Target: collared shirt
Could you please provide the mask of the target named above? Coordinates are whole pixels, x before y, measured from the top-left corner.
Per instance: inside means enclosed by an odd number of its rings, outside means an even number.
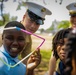
[[[17,66],[13,67],[7,66],[5,63],[9,64],[9,65],[15,65],[16,63],[19,62],[18,57],[12,58],[6,51],[3,46],[0,47],[0,75],[25,75],[26,74],[26,65],[23,64],[23,63],[18,64]],[[1,61],[1,58],[4,62]],[[4,63],[4,62],[6,62]]]
[[[64,72],[65,66],[62,61],[60,61],[58,67],[57,72],[56,70],[56,75],[64,75]]]
[[[23,58],[28,55],[31,51],[32,46],[32,42],[31,35],[27,34],[25,41],[26,42],[24,50],[22,50],[21,54],[20,54],[22,58]],[[0,46],[2,46],[2,40],[0,40]],[[2,39],[2,34],[0,34],[0,39]]]

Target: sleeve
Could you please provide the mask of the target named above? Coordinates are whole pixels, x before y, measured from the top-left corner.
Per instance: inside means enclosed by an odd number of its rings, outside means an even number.
[[[4,74],[7,70],[8,68],[6,64],[4,62],[8,63],[7,62],[7,58],[2,54],[4,53],[0,52],[0,75],[4,75]],[[6,69],[6,70],[5,71],[5,69]],[[8,72],[7,71],[7,73],[8,73]]]

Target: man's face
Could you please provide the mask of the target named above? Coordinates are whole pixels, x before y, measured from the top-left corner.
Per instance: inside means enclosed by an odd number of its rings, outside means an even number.
[[[2,37],[3,43],[5,50],[11,55],[9,56],[15,57],[22,51],[25,45],[25,33],[22,32],[17,30],[8,30],[4,32]]]
[[[71,16],[70,19],[70,23],[71,21],[72,28],[76,28],[76,14],[75,16]]]
[[[66,57],[66,53],[64,49],[65,47],[65,45],[64,45],[67,40],[65,37],[64,39],[60,39],[60,40],[57,46],[57,53],[60,59],[64,62],[65,62]]]
[[[23,18],[23,21],[21,23],[25,26],[26,30],[31,32],[34,33],[37,31],[40,25],[38,24],[29,17],[27,13],[26,13]]]

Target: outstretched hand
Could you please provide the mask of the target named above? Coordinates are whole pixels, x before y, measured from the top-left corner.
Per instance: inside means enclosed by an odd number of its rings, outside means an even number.
[[[33,70],[40,64],[41,60],[41,58],[40,49],[37,49],[29,58],[27,62],[27,70]]]

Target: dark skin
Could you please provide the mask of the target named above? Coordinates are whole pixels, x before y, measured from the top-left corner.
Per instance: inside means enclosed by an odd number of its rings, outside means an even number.
[[[23,49],[24,48],[26,43],[25,44],[25,40],[26,34],[20,31],[14,30],[7,30],[9,31],[4,31],[3,35],[2,36],[3,44],[6,50],[10,55],[12,57],[16,57]],[[34,75],[33,70],[34,69],[40,64],[41,60],[40,48],[39,50],[38,48],[30,57],[27,64],[27,74],[25,75]],[[28,66],[30,65],[28,64],[32,64],[29,68]]]
[[[6,50],[10,55],[10,56],[15,57],[22,51],[25,45],[25,33],[22,32],[17,30],[9,30],[5,31],[2,37],[3,43],[4,46]]]

